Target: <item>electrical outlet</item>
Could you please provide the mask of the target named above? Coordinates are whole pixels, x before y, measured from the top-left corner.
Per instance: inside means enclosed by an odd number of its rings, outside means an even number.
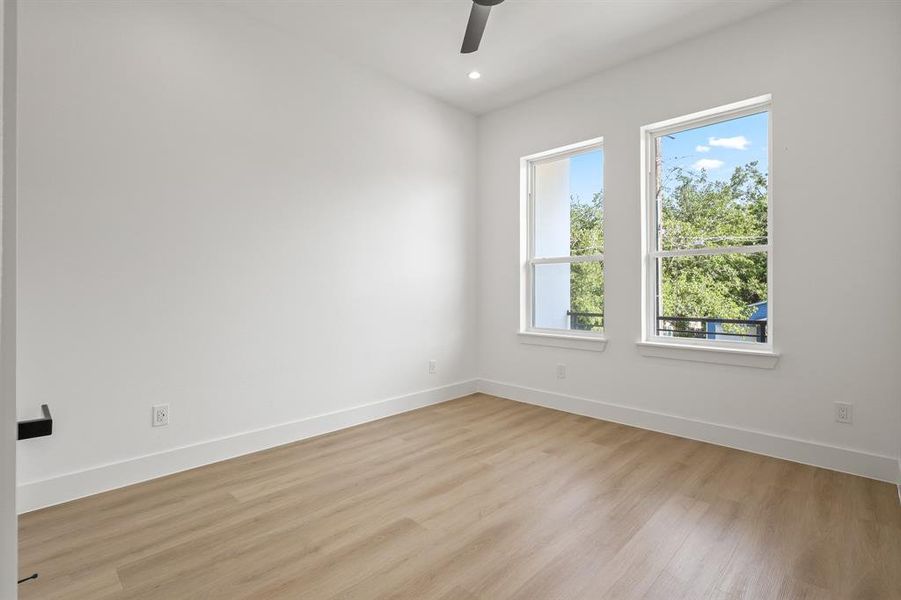
[[[559,379],[565,379],[567,375],[566,371],[567,369],[566,364],[557,364],[556,369],[556,377]]]
[[[169,404],[161,404],[152,406],[152,427],[168,426],[169,422]]]
[[[428,366],[428,371],[430,375],[432,375],[437,373],[437,361],[433,359],[429,361]]]
[[[837,402],[834,403],[835,411],[835,422],[850,424],[853,422],[853,405],[849,403]]]

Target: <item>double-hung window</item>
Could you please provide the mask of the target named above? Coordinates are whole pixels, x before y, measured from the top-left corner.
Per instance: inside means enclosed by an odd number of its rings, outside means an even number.
[[[770,176],[770,98],[766,96],[643,127],[644,201],[644,309],[643,338],[644,342],[736,350],[771,351],[773,338],[772,269],[773,260]]]
[[[568,335],[574,337],[602,339],[604,327],[604,225],[603,150],[601,138],[523,158],[522,165],[524,194],[523,211],[523,304],[521,330],[524,334]]]

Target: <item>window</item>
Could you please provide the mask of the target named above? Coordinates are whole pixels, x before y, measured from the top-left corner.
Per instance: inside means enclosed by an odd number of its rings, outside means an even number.
[[[772,348],[772,227],[769,176],[770,100],[767,96],[642,128],[646,176],[644,213],[646,245],[644,265],[645,320],[643,341],[739,350],[767,350]]]
[[[603,157],[602,140],[596,139],[590,141],[524,158],[523,162],[524,190],[524,274],[523,332],[561,334],[585,337],[601,337],[604,327],[604,234]]]

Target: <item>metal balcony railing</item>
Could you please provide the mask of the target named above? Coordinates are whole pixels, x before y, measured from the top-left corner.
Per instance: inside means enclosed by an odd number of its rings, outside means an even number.
[[[669,335],[677,337],[690,337],[698,339],[711,339],[747,338],[762,343],[767,342],[767,320],[757,320],[726,319],[707,317],[690,317],[658,316],[657,335]],[[604,313],[575,311],[568,310],[566,314],[570,322],[570,330],[589,330],[595,327],[603,327],[604,319]],[[731,327],[717,327],[724,324]]]
[[[698,339],[726,339],[734,337],[747,338],[763,343],[767,342],[767,320],[759,320],[726,319],[703,317],[690,317],[658,316],[657,335],[672,335],[676,337],[692,337]],[[723,324],[735,326],[724,328],[716,326]]]
[[[603,327],[603,313],[593,312],[583,312],[567,310],[566,314],[569,318],[570,322],[570,329],[575,330],[590,330],[594,327]],[[582,317],[587,317],[592,320],[597,319],[599,322],[594,326],[579,318]]]

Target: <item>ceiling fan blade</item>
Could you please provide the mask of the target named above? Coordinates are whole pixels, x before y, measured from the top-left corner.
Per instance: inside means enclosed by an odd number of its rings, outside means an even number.
[[[477,51],[491,10],[491,6],[484,6],[474,2],[472,7],[461,50],[461,53],[471,53]]]

